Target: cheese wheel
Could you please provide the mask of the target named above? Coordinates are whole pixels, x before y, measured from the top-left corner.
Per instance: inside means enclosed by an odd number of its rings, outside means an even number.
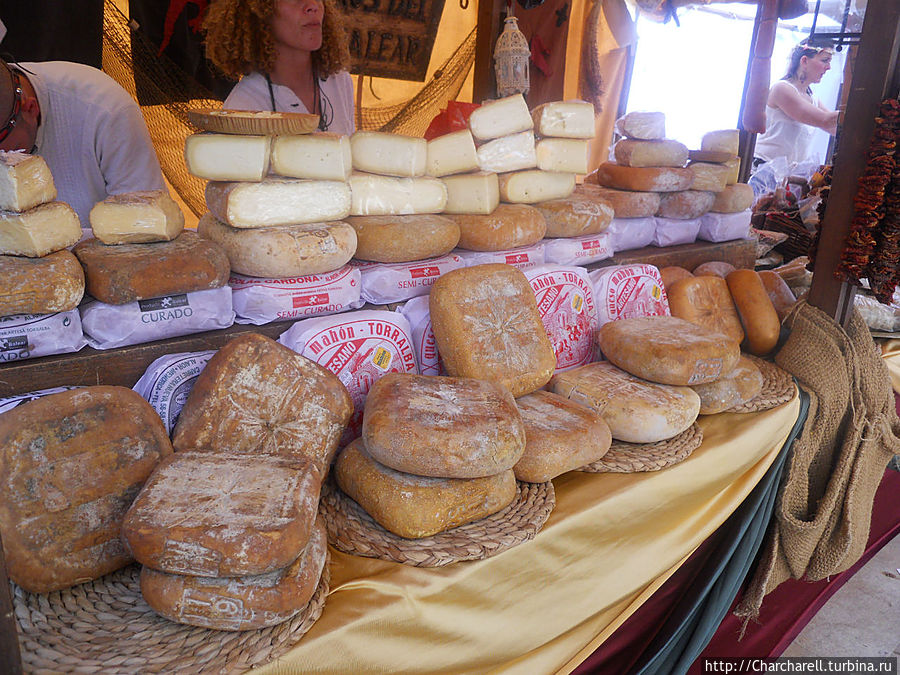
[[[707,261],[694,268],[693,273],[696,276],[716,276],[724,279],[728,274],[736,269],[733,264],[723,261]]]
[[[599,413],[559,395],[547,391],[539,390],[531,394],[519,398],[516,402],[524,425],[526,440],[524,453],[514,467],[515,477],[524,482],[541,483],[601,459],[609,450],[612,438],[609,427]]]
[[[743,326],[746,338],[746,347],[749,352],[758,356],[764,356],[774,349],[778,341],[780,333],[780,322],[774,306],[758,273],[748,269],[738,269],[728,274],[726,280]]]
[[[624,190],[602,187],[589,183],[584,183],[576,189],[576,194],[582,194],[589,197],[609,204],[614,212],[614,218],[624,219],[631,218],[645,218],[654,216],[659,208],[660,196],[657,192],[648,192]]]
[[[744,332],[725,279],[720,277],[704,275],[686,278],[675,282],[667,289],[671,315],[690,322],[719,332],[740,345],[744,337]]]
[[[574,194],[565,198],[535,203],[535,208],[542,214],[546,222],[546,237],[574,237],[604,232],[610,225],[614,213],[612,208],[607,203],[581,195]]]
[[[353,170],[384,175],[403,177],[425,176],[427,152],[427,143],[424,138],[385,132],[371,131],[356,131],[350,138]]]
[[[659,271],[663,284],[668,294],[670,286],[675,282],[685,278],[690,278],[694,275],[688,270],[679,266],[668,266],[661,268]]]
[[[555,375],[550,383],[551,391],[599,413],[607,424],[614,439],[632,443],[654,443],[674,437],[689,428],[699,415],[700,397],[689,387],[671,386],[650,382],[634,376],[607,362],[597,362]]]
[[[498,207],[500,198],[499,185],[497,174],[488,172],[478,172],[476,173],[458,174],[441,178],[447,192],[447,200],[443,212],[449,214],[490,214]]]
[[[660,140],[665,139],[665,115],[661,112],[632,111],[615,121],[615,129],[618,134],[629,138],[645,140]]]
[[[737,213],[751,208],[755,199],[753,190],[748,184],[742,183],[734,183],[726,186],[726,188],[715,195],[712,205],[709,210],[718,213]]]
[[[516,397],[531,393],[546,384],[554,372],[556,360],[552,345],[544,328],[532,288],[523,273],[514,267],[503,264],[485,264],[451,271],[437,279],[431,290],[429,306],[435,339],[446,370],[451,376],[480,378],[503,385]]]
[[[719,413],[752,400],[761,392],[764,383],[764,379],[758,367],[746,357],[741,356],[737,364],[731,371],[715,381],[699,385],[695,385],[691,388],[700,396],[700,409],[699,413],[703,415]]]
[[[355,230],[357,239],[356,251],[354,257],[361,260],[388,263],[416,261],[444,255],[454,249],[460,239],[460,227],[452,220],[444,216],[421,214],[402,216],[355,216],[347,219],[347,223]]]
[[[209,133],[195,133],[185,138],[184,156],[188,171],[194,176],[202,179],[216,181],[248,181],[257,182],[263,180],[268,172],[271,152],[272,138],[267,136]]]
[[[367,395],[363,417],[362,436],[367,452],[377,461],[395,470],[422,476],[453,478],[473,478],[493,475],[512,468],[522,455],[525,447],[525,431],[513,397],[501,385],[477,379],[390,373],[375,382]]]
[[[502,202],[530,204],[569,196],[575,189],[575,174],[544,171],[534,169],[502,174],[498,177],[499,181],[500,198]]]
[[[260,182],[211,182],[207,184],[205,195],[207,206],[217,219],[233,227],[248,228],[299,224],[340,220],[350,214],[351,202],[350,190],[346,182],[297,179],[284,179],[268,178]]]
[[[514,95],[484,103],[471,113],[468,123],[471,132],[476,140],[488,140],[532,129],[534,125],[532,117],[524,98],[520,93]]]
[[[0,290],[0,317],[21,314],[48,314],[68,311],[77,307],[83,296],[85,287],[84,272],[77,258],[68,250],[62,250],[40,258],[29,258],[17,256],[0,256],[0,279],[4,280]]]
[[[620,368],[641,378],[655,382],[674,385],[694,385],[714,380],[733,369],[740,355],[739,344],[716,331],[673,316],[654,316],[622,319],[604,324],[597,333],[598,345],[607,359]]]
[[[537,159],[535,149],[535,141],[533,131],[529,130],[522,132],[502,137],[485,142],[477,148],[478,168],[482,171],[487,171],[497,173],[514,171],[531,168],[537,166]]]
[[[43,157],[19,151],[11,152],[0,151],[0,211],[23,212],[41,204],[54,201],[57,197],[57,191],[50,170]]]
[[[596,182],[601,186],[625,190],[633,190],[647,192],[666,192],[681,191],[689,189],[693,180],[693,175],[691,171],[685,168],[665,167],[652,168],[648,167],[633,167],[623,166],[610,162],[602,163],[593,175]]]
[[[588,173],[588,156],[589,148],[588,141],[577,139],[544,138],[536,142],[535,148],[537,167],[544,171],[549,171],[582,174]]]
[[[739,154],[739,131],[736,129],[721,130],[711,131],[704,134],[701,140],[701,150],[722,152],[727,153],[733,156]]]
[[[352,169],[352,158],[350,142],[348,136],[327,132],[279,136],[274,138],[271,157],[272,172],[278,175],[295,178],[346,181],[350,176]]]
[[[381,526],[398,536],[410,539],[420,539],[489,516],[503,509],[515,498],[516,488],[515,477],[511,469],[492,476],[466,479],[425,477],[396,471],[377,462],[367,453],[361,439],[357,439],[342,450],[335,465],[335,476],[339,487],[355,501]]]
[[[427,175],[435,177],[441,177],[453,174],[477,171],[479,167],[475,144],[471,133],[467,128],[459,131],[449,133],[427,141],[426,170]]]
[[[585,139],[593,138],[595,131],[594,108],[590,102],[577,101],[564,101],[550,102],[539,105],[531,111],[535,132],[543,137],[551,137]]]
[[[533,244],[541,240],[547,231],[547,223],[541,212],[534,207],[522,204],[500,204],[490,215],[466,214],[447,214],[446,217],[452,220],[459,226],[460,234],[458,245],[462,249],[476,251],[498,251],[512,249]]]
[[[780,321],[784,321],[785,318],[796,303],[796,299],[793,292],[784,279],[777,273],[771,270],[763,270],[758,273],[769,297],[772,302]]]
[[[673,140],[638,140],[626,138],[616,142],[613,149],[616,164],[621,166],[636,167],[682,167],[686,164],[688,157],[688,149],[684,144]]]
[[[200,236],[218,244],[226,253],[232,271],[249,276],[265,278],[283,278],[325,273],[340,268],[352,258],[357,247],[357,237],[353,227],[344,222],[318,223],[260,228],[233,228],[219,221],[210,213],[206,213],[199,219],[197,231]]]
[[[726,165],[704,162],[691,162],[687,167],[692,171],[694,178],[691,186],[692,190],[706,191],[718,193],[725,189],[730,172],[730,170]]]
[[[695,220],[709,211],[715,199],[715,193],[705,191],[685,190],[677,192],[669,192],[661,195],[659,208],[656,215],[660,217],[682,220]]]
[[[0,255],[14,255],[34,258],[41,257],[66,248],[78,242],[82,235],[80,221],[75,211],[65,202],[54,201],[39,205],[22,213],[0,211]]]

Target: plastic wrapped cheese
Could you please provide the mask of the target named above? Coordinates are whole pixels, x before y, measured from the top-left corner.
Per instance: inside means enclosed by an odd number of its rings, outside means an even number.
[[[380,263],[371,263],[353,264],[361,272],[361,296],[364,301],[374,304],[383,304],[403,301],[421,295],[428,294],[430,288],[440,276],[452,270],[466,266],[463,260],[457,255],[451,254],[419,262],[386,264]]]
[[[529,130],[491,140],[478,147],[477,152],[479,170],[497,173],[508,172],[532,168],[538,165],[535,148],[535,140],[533,131]]]
[[[439,213],[444,210],[447,202],[447,188],[440,179],[429,177],[406,178],[385,176],[361,172],[354,172],[349,179],[351,197],[350,214],[355,216],[376,215],[405,215],[427,213]]]
[[[206,186],[205,195],[208,208],[218,220],[237,228],[254,228],[272,226],[337,221],[350,214],[351,200],[350,190],[346,182],[317,180],[268,178],[258,183],[242,182],[211,182]]]
[[[497,251],[472,251],[457,249],[453,252],[464,260],[465,266],[472,266],[493,263],[501,263],[510,265],[522,270],[543,264],[545,260],[545,240],[531,245],[512,249]]]
[[[613,208],[605,201],[594,199],[583,194],[573,194],[565,198],[540,202],[533,206],[543,214],[546,221],[546,237],[574,237],[597,234],[606,230],[614,216]]]
[[[434,376],[446,374],[438,352],[430,317],[428,296],[419,296],[408,301],[395,310],[405,317],[409,323],[420,374]]]
[[[591,272],[590,277],[598,310],[598,326],[615,320],[643,316],[666,316],[670,314],[667,296],[659,271],[655,266],[642,264],[633,264],[600,268]]]
[[[77,352],[87,344],[82,331],[82,325],[78,308],[69,311],[50,314],[31,315],[23,314],[0,317],[0,363],[4,363],[49,355]]]
[[[534,125],[530,112],[524,98],[520,93],[485,103],[471,113],[469,120],[469,128],[476,139],[481,140],[488,140],[532,129]]]
[[[747,238],[749,234],[752,212],[748,209],[744,211],[729,214],[710,212],[702,216],[700,220],[700,227],[697,237],[705,241],[718,242]]]
[[[634,167],[683,167],[688,159],[688,148],[678,141],[670,140],[637,140],[629,138],[618,140],[613,149],[616,162],[619,166]]]
[[[653,216],[645,218],[613,218],[606,232],[609,238],[609,244],[614,252],[641,248],[652,243],[656,228],[656,220]]]
[[[655,217],[656,226],[652,243],[657,246],[663,247],[689,243],[693,243],[696,239],[701,226],[701,218],[689,219],[675,219],[669,218]]]
[[[266,323],[342,312],[360,307],[363,303],[361,299],[361,276],[358,268],[348,265],[329,273],[288,278],[266,279],[233,274],[229,281],[232,291],[232,299],[236,317],[236,323],[262,325]]]
[[[633,111],[616,120],[615,129],[618,134],[629,138],[645,140],[660,140],[665,138],[665,114],[660,112]]]
[[[581,139],[593,138],[595,129],[594,110],[593,105],[584,101],[575,100],[543,103],[531,111],[535,131],[542,136]]]
[[[706,191],[688,190],[670,192],[661,196],[659,208],[656,215],[663,218],[691,220],[698,218],[710,210],[716,198],[716,193]]]
[[[215,352],[213,349],[204,351],[170,354],[160,357],[152,362],[138,381],[132,388],[146,400],[157,412],[163,421],[167,432],[171,433],[197,378]]]
[[[608,233],[603,233],[567,238],[544,239],[545,258],[547,262],[562,265],[586,265],[612,257],[614,252],[610,242],[610,237]]]

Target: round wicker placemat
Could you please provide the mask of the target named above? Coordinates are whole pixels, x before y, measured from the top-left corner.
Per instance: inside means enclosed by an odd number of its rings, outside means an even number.
[[[14,604],[24,670],[31,673],[66,672],[114,674],[155,673],[238,673],[263,665],[292,648],[321,615],[329,588],[329,555],[315,593],[305,608],[288,621],[265,629],[238,632],[220,631],[174,623],[156,614],[142,598],[140,590],[140,565],[134,564],[96,580],[67,589],[46,594],[28,593],[13,583]]]
[[[726,412],[744,413],[764,411],[781,405],[792,399],[795,393],[795,386],[791,375],[772,362],[747,354],[743,354],[749,359],[760,369],[764,380],[762,389],[756,397],[743,404],[730,408]]]
[[[695,422],[687,430],[672,438],[654,443],[643,444],[614,441],[606,455],[599,460],[578,469],[578,471],[593,473],[602,473],[606,472],[627,473],[656,471],[678,463],[684,460],[701,444],[703,436],[701,427]]]
[[[508,506],[491,516],[421,539],[407,539],[385,530],[356,502],[329,480],[323,486],[319,510],[325,521],[329,543],[344,552],[359,556],[376,558],[421,567],[439,567],[456,562],[488,558],[533,538],[545,523],[555,504],[555,494],[552,482],[534,484],[517,482],[517,495]]]
[[[199,108],[187,110],[188,122],[203,130],[218,133],[248,135],[291,135],[306,134],[315,131],[319,123],[319,116],[314,114],[285,112],[224,110],[217,108]]]

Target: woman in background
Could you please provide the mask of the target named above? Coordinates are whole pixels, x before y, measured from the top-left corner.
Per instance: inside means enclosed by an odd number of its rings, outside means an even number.
[[[233,79],[241,78],[223,104],[224,109],[309,113],[320,115],[319,129],[349,135],[355,131],[353,84],[347,69],[350,61],[347,38],[342,17],[331,0],[213,0],[204,21],[206,55],[225,75]]]

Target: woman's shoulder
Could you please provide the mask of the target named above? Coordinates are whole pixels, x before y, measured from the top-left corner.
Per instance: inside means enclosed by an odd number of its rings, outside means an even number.
[[[254,71],[242,77],[240,81],[235,85],[223,103],[223,109],[247,110],[270,109],[271,105],[269,101],[268,92],[264,77],[261,73]]]

